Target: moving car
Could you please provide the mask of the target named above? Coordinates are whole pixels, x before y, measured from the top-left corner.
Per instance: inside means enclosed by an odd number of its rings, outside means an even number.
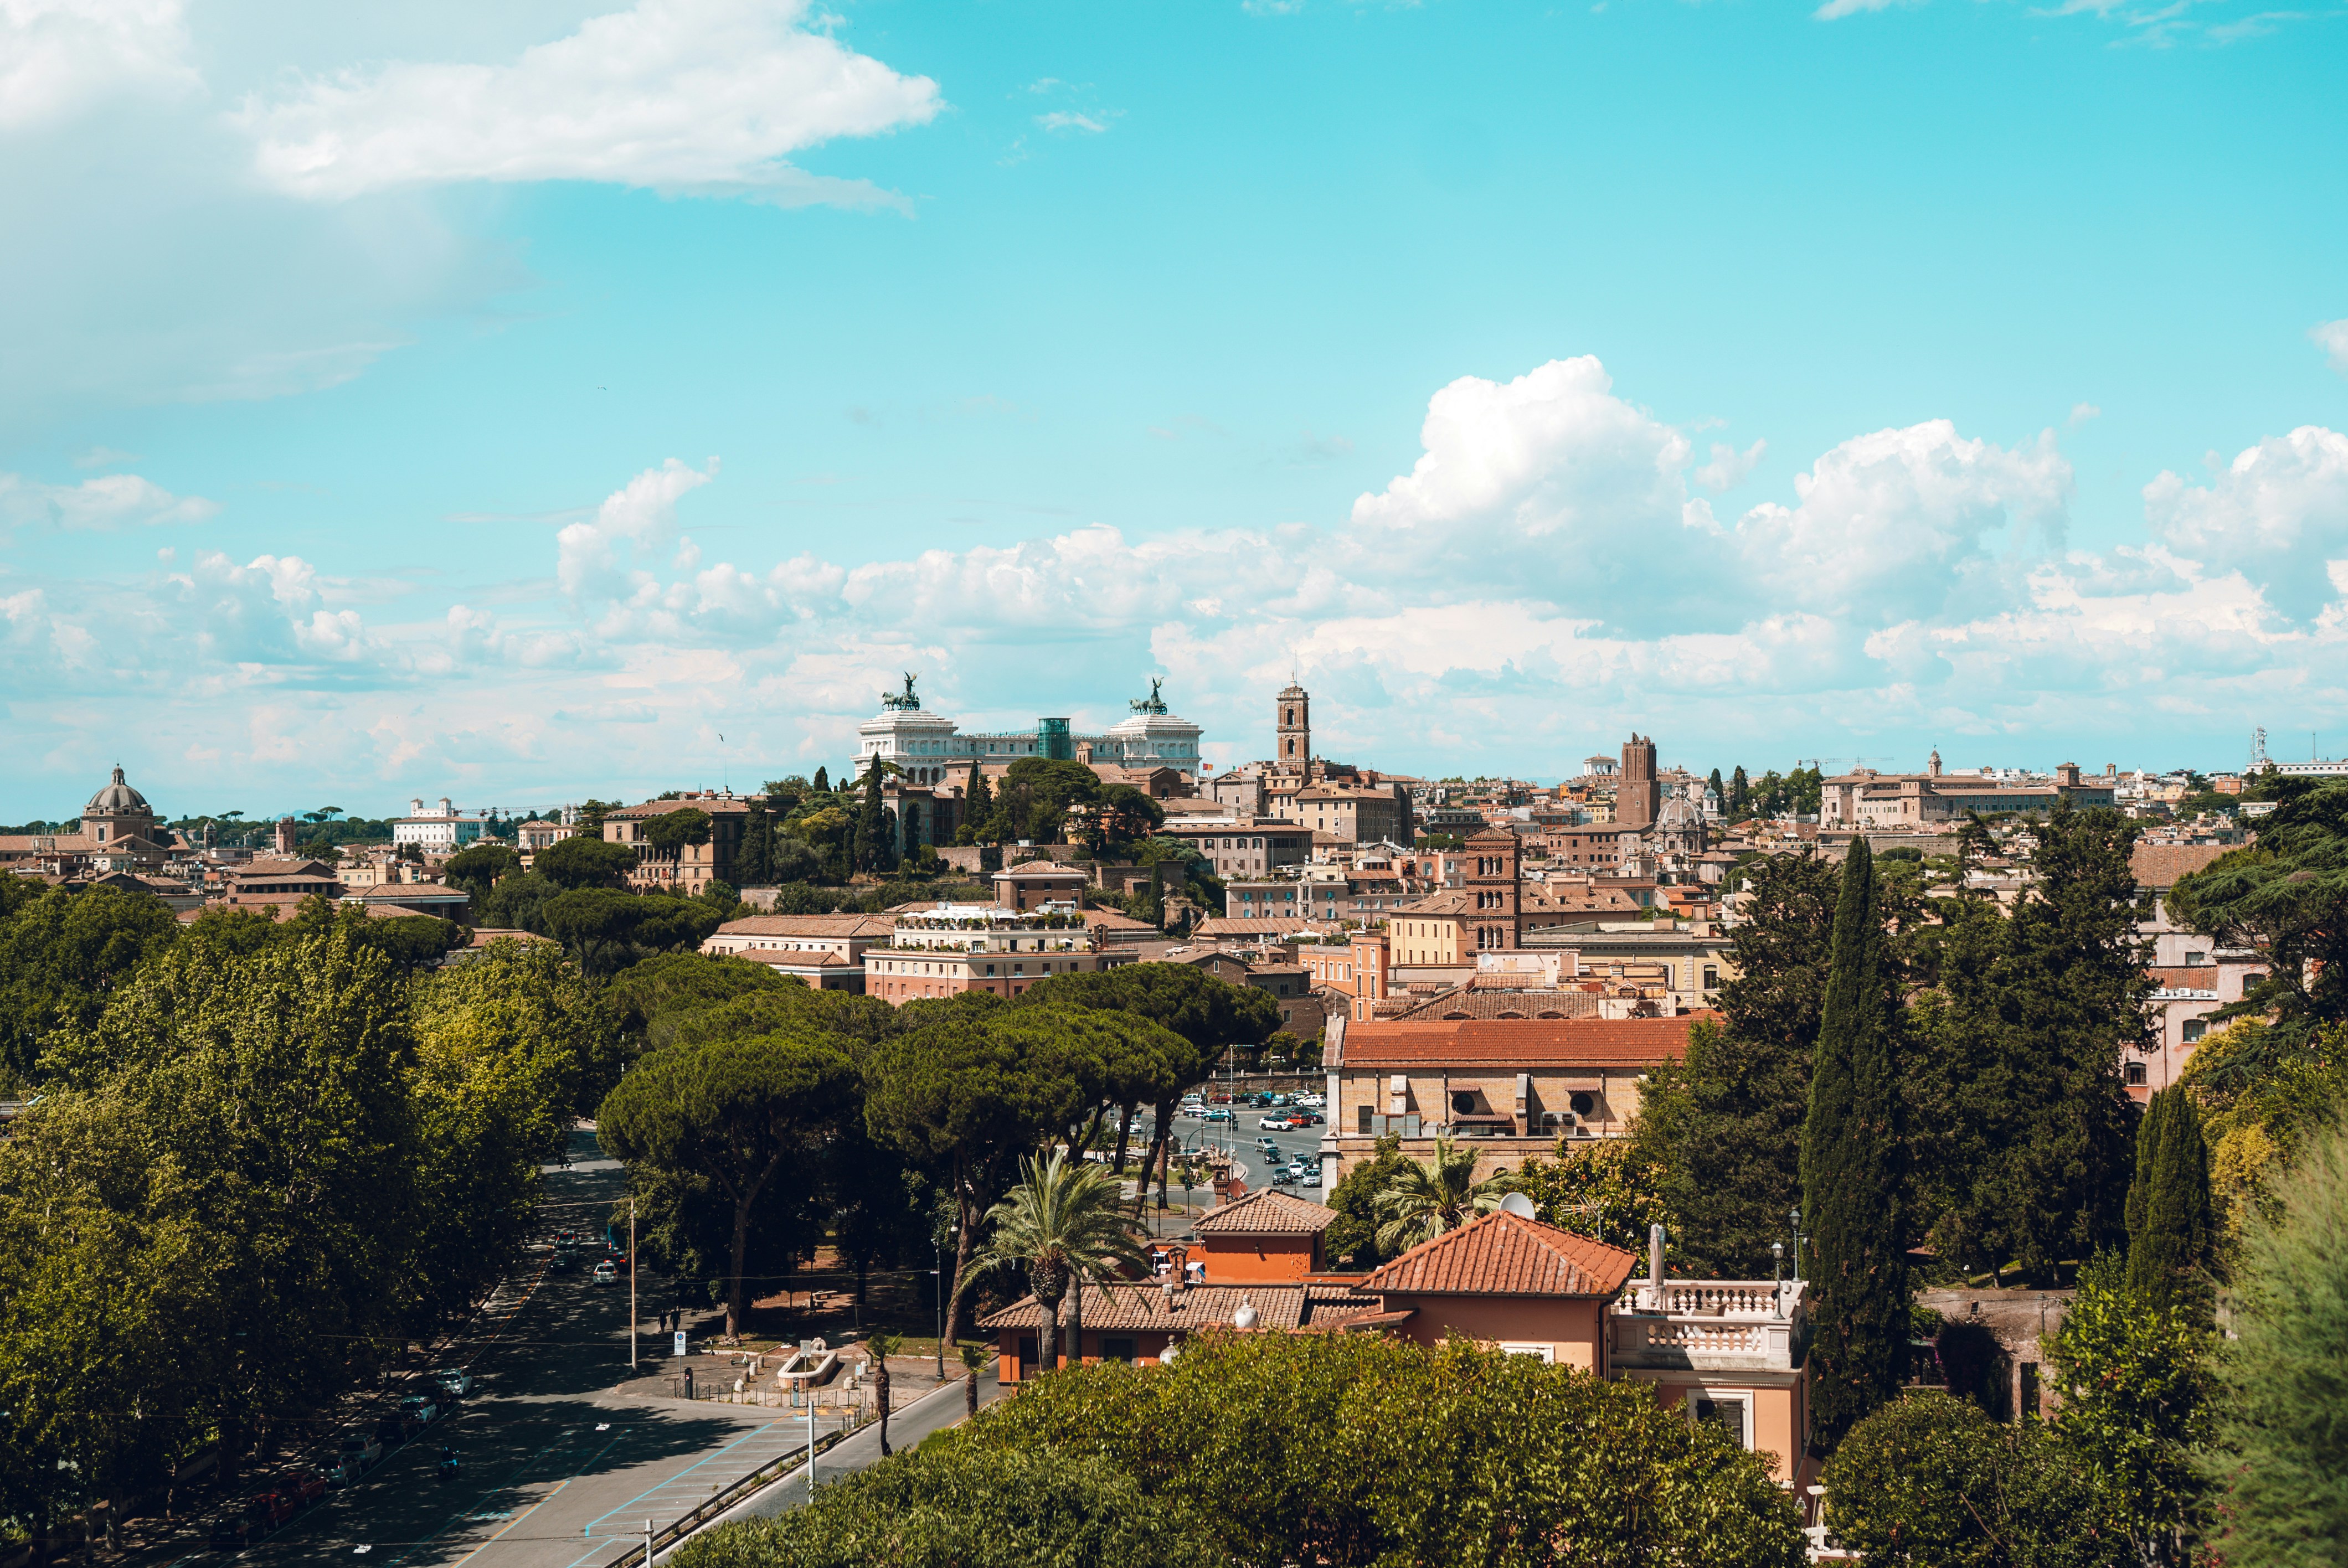
[[[475,1383],[468,1372],[457,1368],[444,1368],[432,1374],[434,1382],[442,1392],[453,1399],[460,1399],[470,1392]]]
[[[1260,1129],[1273,1131],[1290,1131],[1295,1124],[1290,1117],[1282,1112],[1259,1118],[1258,1124]]]
[[[210,1537],[210,1548],[218,1551],[241,1551],[251,1543],[254,1532],[250,1520],[240,1513],[223,1517],[214,1523]]]
[[[1299,1128],[1325,1124],[1325,1118],[1315,1112],[1301,1110],[1291,1113],[1290,1118],[1292,1126]]]
[[[337,1479],[345,1483],[355,1481],[379,1461],[385,1450],[379,1436],[359,1430],[349,1430],[341,1435],[335,1466]]]
[[[592,1283],[596,1286],[615,1285],[618,1277],[617,1269],[612,1262],[606,1260],[596,1265],[592,1274]]]
[[[400,1403],[401,1412],[414,1421],[418,1428],[427,1426],[441,1413],[437,1400],[428,1395],[413,1394],[404,1398]]]
[[[1235,1112],[1226,1107],[1219,1107],[1206,1111],[1202,1119],[1210,1123],[1236,1122]]]

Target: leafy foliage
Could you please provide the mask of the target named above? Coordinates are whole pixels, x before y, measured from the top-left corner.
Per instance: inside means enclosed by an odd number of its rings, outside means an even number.
[[[1742,874],[1751,892],[1746,917],[1732,930],[1729,960],[1734,974],[1718,990],[1722,1021],[1701,1020],[1692,1029],[1684,1058],[1653,1070],[1632,1134],[1642,1163],[1655,1171],[1660,1198],[1673,1223],[1674,1257],[1698,1275],[1753,1278],[1774,1242],[1790,1242],[1788,1215],[1800,1204],[1799,1132],[1808,1105],[1810,1062],[1826,988],[1839,877],[1838,868],[1807,852],[1756,860]]]
[[[2211,1480],[2228,1490],[2218,1510],[2221,1527],[2214,1546],[2222,1562],[2273,1568],[2318,1568],[2348,1556],[2348,1132],[2336,1123],[2312,1140],[2289,1175],[2274,1184],[2272,1210],[2248,1224],[2241,1249],[2234,1339],[2216,1360],[2215,1442],[2205,1462]]]
[[[2128,1288],[2125,1266],[2116,1255],[2104,1254],[2081,1271],[2079,1285],[2047,1349],[2062,1406],[2053,1420],[2058,1437],[2090,1467],[2116,1517],[2141,1554],[2152,1561],[2183,1562],[2185,1540],[2199,1521],[2201,1487],[2191,1452],[2207,1442],[2210,1430],[2206,1362],[2210,1339],[2188,1309],[2149,1302]]]
[[[1104,1170],[1056,1149],[1043,1159],[1023,1159],[1019,1182],[985,1216],[994,1232],[962,1273],[958,1291],[998,1271],[1021,1272],[1043,1313],[1039,1356],[1045,1368],[1056,1367],[1054,1341],[1060,1305],[1073,1284],[1115,1277],[1120,1270],[1145,1271],[1148,1266],[1136,1223],[1121,1208],[1118,1180]]]
[[[1516,1174],[1516,1188],[1531,1199],[1544,1222],[1626,1250],[1642,1251],[1653,1224],[1671,1225],[1661,1185],[1662,1173],[1638,1143],[1626,1139],[1588,1141],[1560,1140],[1556,1159],[1529,1158]]]
[[[586,888],[620,888],[638,862],[635,849],[592,835],[582,824],[581,832],[536,853],[532,871],[561,891]]]
[[[1570,1564],[1581,1568],[1674,1562],[1732,1568],[1799,1564],[1803,1547],[1790,1497],[1771,1481],[1762,1459],[1656,1405],[1652,1389],[1450,1341],[1434,1351],[1371,1335],[1214,1335],[1190,1338],[1174,1367],[1142,1368],[1107,1363],[1064,1370],[980,1416],[961,1440],[991,1457],[1025,1453],[1104,1461],[1137,1481],[1153,1510],[1203,1521],[1223,1559],[1235,1563]]]
[[[723,1527],[689,1540],[671,1560],[680,1568],[1070,1568],[1096,1564],[1131,1568],[1202,1568],[1220,1562],[1200,1524],[1151,1501],[1134,1480],[1106,1460],[1056,1452],[989,1451],[947,1442],[907,1453],[821,1488],[812,1504],[777,1516]]]
[[[2212,1220],[2209,1153],[2191,1090],[2173,1085],[2157,1093],[2139,1128],[2135,1176],[2127,1199],[2128,1287],[2137,1297],[2158,1306],[2188,1306],[2194,1319],[2206,1325],[2210,1319],[2215,1227]]]
[[[1944,1253],[1986,1269],[2013,1260],[2033,1281],[2051,1283],[2056,1265],[2119,1243],[2137,1112],[2119,1079],[2122,1054],[2145,1041],[2144,1002],[2150,987],[2129,858],[2136,828],[2110,809],[2075,810],[2065,802],[2035,830],[2034,879],[2008,918],[1985,902],[1960,901],[1938,950],[1938,989],[1918,1011],[1918,1033],[1926,1049],[1910,1084],[1926,1201],[1934,1205],[1933,1243]]]
[[[1834,948],[1813,1065],[1810,1106],[1801,1132],[1800,1158],[1813,1292],[1814,1430],[1820,1444],[1830,1447],[1849,1427],[1894,1395],[1907,1370],[1909,1307],[1902,1204],[1905,1172],[1901,1100],[1895,1053],[1900,1021],[1868,841],[1854,837],[1846,859],[1834,929]]]
[[[1373,1201],[1379,1223],[1375,1239],[1380,1254],[1393,1257],[1498,1207],[1503,1196],[1518,1187],[1514,1175],[1497,1175],[1478,1183],[1473,1177],[1478,1151],[1438,1136],[1429,1158],[1406,1157]]]
[[[2181,877],[2169,895],[2168,912],[2178,924],[2208,934],[2225,946],[2257,947],[2273,961],[2230,1014],[2272,1014],[2293,1034],[2348,1020],[2348,782],[2328,782],[2312,788],[2281,791],[2282,804],[2260,825],[2256,845],[2230,852],[2201,871]]]
[[[1375,1207],[1377,1196],[1395,1180],[1409,1159],[1400,1152],[1400,1137],[1385,1133],[1378,1138],[1374,1157],[1352,1166],[1328,1194],[1327,1204],[1339,1217],[1323,1234],[1324,1254],[1330,1261],[1365,1270],[1388,1260],[1376,1241],[1379,1221]]]
[[[180,932],[171,909],[153,896],[99,886],[78,892],[51,887],[20,905],[0,926],[0,1068],[22,1079],[35,1078],[45,1042],[60,1030],[93,1026],[116,989],[149,960],[170,948]],[[19,878],[5,879],[29,891]]]
[[[617,1157],[668,1174],[706,1181],[731,1206],[726,1334],[739,1335],[747,1315],[746,1259],[758,1201],[787,1160],[804,1159],[828,1137],[830,1124],[852,1103],[856,1071],[840,1040],[811,1031],[664,1047],[641,1057],[599,1109],[598,1139]]]
[[[2134,1545],[2085,1460],[2039,1422],[1997,1423],[1972,1403],[1936,1390],[1918,1390],[1877,1410],[1853,1427],[1824,1470],[1828,1524],[1840,1542],[1870,1563],[1900,1568],[2134,1568],[2139,1561]]]

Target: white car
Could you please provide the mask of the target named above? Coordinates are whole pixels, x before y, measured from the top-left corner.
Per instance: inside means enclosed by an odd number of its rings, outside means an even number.
[[[1294,1122],[1285,1114],[1276,1112],[1259,1119],[1258,1125],[1260,1129],[1271,1131],[1285,1131],[1293,1129]]]
[[[592,1284],[598,1286],[615,1285],[618,1278],[616,1266],[609,1260],[597,1264],[592,1274]]]
[[[1302,1096],[1295,1102],[1300,1108],[1319,1110],[1325,1107],[1326,1102],[1325,1096],[1316,1093]]]
[[[1318,1188],[1321,1184],[1321,1173],[1317,1164],[1305,1165],[1300,1163],[1288,1167],[1297,1186]]]
[[[469,1373],[460,1368],[444,1368],[432,1374],[434,1383],[451,1398],[461,1398],[471,1391],[474,1382]]]

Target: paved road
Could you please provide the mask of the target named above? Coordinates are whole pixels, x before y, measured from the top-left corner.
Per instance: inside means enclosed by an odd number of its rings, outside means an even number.
[[[1270,1184],[1263,1160],[1256,1151],[1259,1139],[1271,1139],[1286,1158],[1301,1154],[1309,1163],[1318,1164],[1321,1138],[1325,1129],[1320,1126],[1286,1132],[1267,1132],[1255,1125],[1260,1118],[1274,1114],[1271,1110],[1241,1106],[1234,1132],[1227,1123],[1213,1123],[1178,1115],[1174,1123],[1175,1135],[1181,1145],[1223,1148],[1227,1137],[1236,1140],[1239,1162],[1248,1167],[1247,1183],[1251,1191]],[[1289,1186],[1282,1189],[1312,1201],[1321,1201],[1324,1195],[1317,1186]],[[1145,1147],[1147,1118],[1138,1119],[1134,1140]]]
[[[967,1418],[967,1390],[961,1381],[946,1384],[914,1404],[892,1412],[889,1434],[892,1450],[901,1452],[918,1444],[924,1438]],[[865,1468],[881,1459],[878,1426],[866,1427],[819,1457],[815,1483],[819,1487],[842,1473]],[[765,1490],[727,1512],[719,1522],[730,1522],[746,1518],[770,1517],[805,1504],[809,1488],[803,1471]],[[992,1404],[1004,1394],[991,1371],[981,1378],[981,1405]]]
[[[640,1548],[646,1516],[665,1522],[805,1439],[788,1412],[625,1397],[614,1389],[628,1375],[626,1286],[592,1286],[582,1273],[521,1280],[510,1300],[517,1306],[492,1344],[476,1352],[469,1367],[479,1383],[461,1414],[391,1453],[371,1474],[241,1555],[254,1568],[365,1561],[365,1568],[608,1568]],[[574,1145],[575,1164],[549,1173],[549,1203],[608,1200],[622,1188],[618,1165],[595,1156],[592,1134],[581,1133]],[[437,1450],[446,1440],[460,1452],[460,1479],[436,1481]],[[154,1562],[189,1562],[191,1542]],[[572,1209],[562,1216],[572,1222],[600,1211]]]

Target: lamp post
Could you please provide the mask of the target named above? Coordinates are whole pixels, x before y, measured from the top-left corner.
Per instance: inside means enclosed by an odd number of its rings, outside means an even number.
[[[1782,1317],[1785,1314],[1783,1285],[1783,1266],[1785,1249],[1783,1242],[1773,1242],[1773,1305],[1776,1315]]]
[[[1797,1208],[1790,1212],[1789,1218],[1794,1238],[1794,1252],[1793,1280],[1798,1285],[1801,1281],[1800,1255],[1803,1234],[1800,1229],[1801,1211]]]

